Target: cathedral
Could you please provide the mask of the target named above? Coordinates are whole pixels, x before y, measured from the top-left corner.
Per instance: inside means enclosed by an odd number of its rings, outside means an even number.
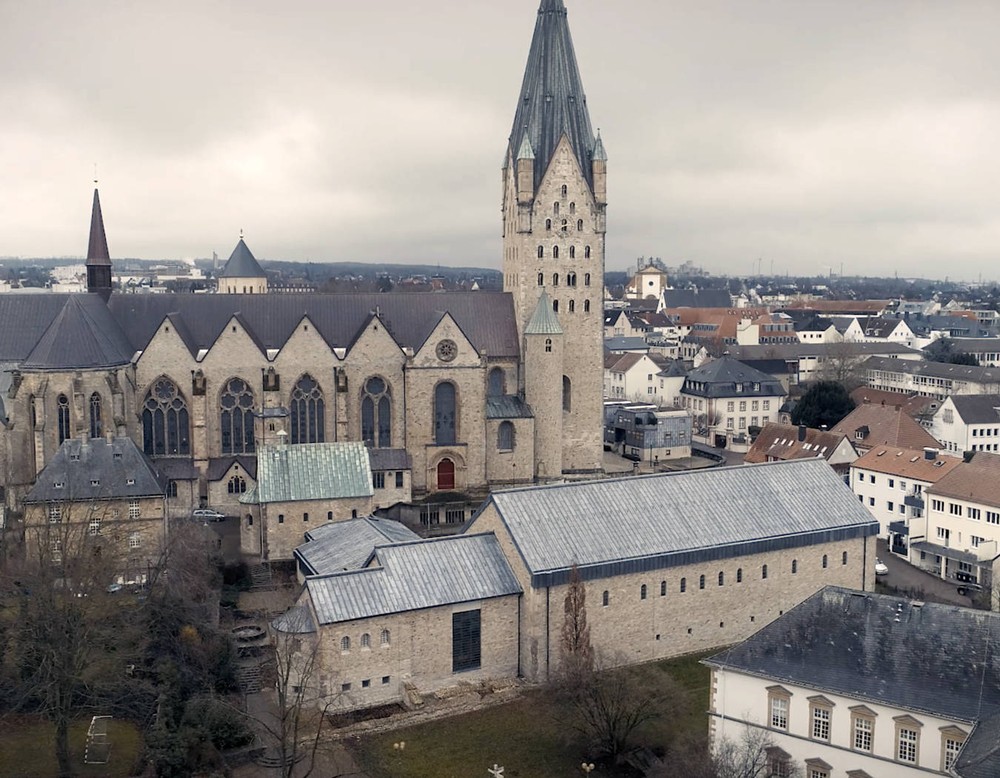
[[[607,164],[603,143],[593,131],[562,0],[542,0],[504,157],[502,229],[503,291],[432,294],[368,294],[268,293],[267,278],[242,237],[221,274],[215,294],[119,294],[112,290],[112,266],[98,192],[94,192],[87,262],[87,294],[5,294],[0,297],[0,477],[3,503],[14,511],[65,440],[129,437],[164,477],[171,513],[179,515],[212,499],[235,470],[253,484],[259,446],[359,440],[373,448],[404,450],[412,467],[413,495],[484,490],[493,485],[544,482],[602,469],[602,312]]]

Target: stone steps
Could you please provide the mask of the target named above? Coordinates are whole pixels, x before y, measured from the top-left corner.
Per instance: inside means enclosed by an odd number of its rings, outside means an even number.
[[[241,665],[236,668],[235,673],[237,683],[242,693],[247,694],[256,693],[262,691],[262,673],[260,665]]]

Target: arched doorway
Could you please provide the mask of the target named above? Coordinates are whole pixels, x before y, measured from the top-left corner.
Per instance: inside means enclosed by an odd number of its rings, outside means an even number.
[[[437,467],[437,490],[442,491],[454,490],[455,486],[455,464],[451,459],[445,458],[440,461]]]

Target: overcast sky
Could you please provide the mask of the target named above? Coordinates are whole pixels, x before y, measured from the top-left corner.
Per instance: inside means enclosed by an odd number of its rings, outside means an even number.
[[[500,171],[537,9],[537,0],[379,0],[244,0],[229,2],[85,2],[0,0],[0,256],[53,256],[85,254],[95,161],[112,257],[227,257],[242,230],[259,259],[397,261],[500,266]],[[608,269],[623,269],[641,255],[661,256],[669,265],[689,259],[714,272],[746,274],[760,261],[763,272],[834,272],[975,279],[1000,277],[1000,2],[899,0],[767,1],[566,0],[593,125],[601,129],[609,157]]]

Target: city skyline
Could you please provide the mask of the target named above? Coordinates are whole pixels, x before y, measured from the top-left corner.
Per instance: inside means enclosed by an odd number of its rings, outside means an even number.
[[[401,262],[500,267],[500,168],[524,64],[538,0],[493,5],[380,3],[378,7],[301,2],[277,8],[264,2],[80,7],[55,4],[5,5],[0,93],[11,110],[0,133],[0,161],[8,175],[0,216],[0,254],[26,256],[83,255],[96,162],[112,257],[227,257],[242,230],[256,255],[263,260]],[[1000,129],[997,75],[988,38],[1000,19],[1000,9],[987,3],[656,3],[638,0],[625,7],[590,0],[567,0],[570,24],[594,125],[600,127],[609,155],[608,270],[627,269],[639,255],[657,255],[670,265],[690,260],[714,273],[833,273],[993,279],[1000,229],[991,186],[1000,173],[1000,153],[991,142]]]

